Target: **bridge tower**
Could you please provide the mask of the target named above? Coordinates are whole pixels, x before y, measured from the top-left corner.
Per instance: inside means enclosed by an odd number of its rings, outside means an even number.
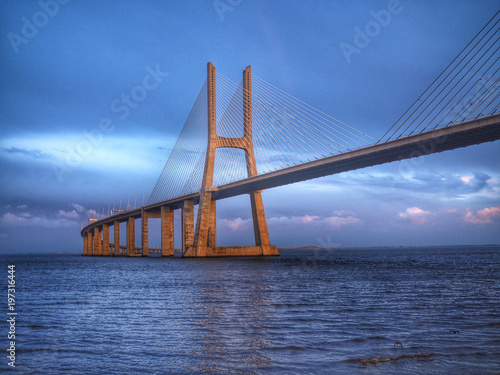
[[[255,246],[218,247],[216,243],[216,201],[212,199],[212,194],[216,189],[213,185],[215,154],[217,148],[236,148],[244,150],[248,177],[257,176],[252,134],[252,98],[251,67],[249,66],[243,71],[243,137],[239,138],[222,137],[217,135],[216,116],[216,73],[214,65],[209,62],[207,66],[208,143],[204,169],[202,187],[200,194],[199,206],[194,236],[191,243],[184,244],[184,257],[229,256],[275,256],[280,255],[275,245],[271,247],[261,193],[261,191],[250,192],[250,198],[255,240]],[[191,238],[187,234],[184,238]]]

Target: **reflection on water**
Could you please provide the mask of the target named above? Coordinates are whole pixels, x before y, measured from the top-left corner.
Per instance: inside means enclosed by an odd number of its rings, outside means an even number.
[[[235,270],[221,267],[210,259],[210,263],[201,265],[197,284],[198,288],[190,297],[194,308],[186,318],[198,324],[198,329],[192,331],[190,341],[199,344],[192,347],[191,357],[184,369],[191,371],[222,373],[229,372],[233,368],[272,368],[272,363],[265,350],[270,347],[268,320],[270,303],[267,294],[270,290],[266,284],[262,269],[249,269],[247,274],[241,274]]]
[[[496,373],[500,368],[500,247],[436,248],[311,251],[282,251],[279,258],[190,259],[168,258],[105,258],[57,255],[8,257],[8,262],[16,264],[16,305],[19,309],[19,322],[16,326],[17,372],[29,374],[63,374],[222,373],[278,374],[327,373],[346,374],[370,372],[380,374],[459,373]],[[6,369],[6,363],[0,363],[0,370]]]

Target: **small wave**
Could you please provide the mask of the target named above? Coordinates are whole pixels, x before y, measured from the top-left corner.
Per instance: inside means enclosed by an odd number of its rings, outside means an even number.
[[[43,329],[60,328],[57,326],[46,326],[34,324],[27,326],[32,329]]]
[[[366,340],[363,338],[355,338],[351,339],[345,341],[347,342],[363,342]]]
[[[358,337],[350,339],[345,340],[344,342],[350,342],[359,343],[364,342],[370,340],[388,340],[388,338],[381,336],[370,336],[365,338],[361,337]]]
[[[269,348],[272,350],[293,350],[297,351],[301,350],[305,350],[307,348],[303,347],[296,346],[290,345],[292,346],[277,347]]]
[[[418,354],[406,354],[392,357],[370,358],[364,358],[350,359],[345,361],[345,362],[352,363],[356,363],[360,362],[363,364],[376,364],[380,362],[385,362],[394,361],[405,358],[423,358],[428,357],[434,355],[434,353],[420,353]]]

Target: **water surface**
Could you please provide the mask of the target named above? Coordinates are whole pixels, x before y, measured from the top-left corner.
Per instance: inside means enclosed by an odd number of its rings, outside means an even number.
[[[406,248],[281,251],[282,256],[275,258],[236,258],[214,259],[84,257],[76,255],[23,255],[2,257],[2,268],[7,280],[7,264],[16,264],[16,306],[18,313],[16,329],[16,372],[23,374],[137,374],[141,373],[292,374],[318,373],[357,374],[423,374],[464,373],[491,374],[500,372],[500,247],[451,247],[445,248]],[[5,358],[0,365],[0,369],[9,369]],[[9,342],[5,334],[3,347]]]

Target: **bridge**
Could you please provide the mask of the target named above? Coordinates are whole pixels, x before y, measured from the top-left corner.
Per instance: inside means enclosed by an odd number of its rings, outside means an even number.
[[[377,140],[287,94],[251,73],[250,65],[243,72],[242,82],[238,84],[219,73],[210,62],[207,66],[207,78],[147,203],[140,208],[113,211],[111,215],[93,219],[82,228],[83,255],[112,256],[148,256],[153,253],[174,256],[174,210],[181,210],[182,249],[177,250],[184,257],[253,256],[279,256],[278,248],[270,243],[261,192],[266,189],[338,173],[422,156],[500,139],[500,121],[499,26],[500,17],[498,12],[400,118]],[[250,196],[255,242],[253,246],[217,247],[216,220],[216,201],[243,194]],[[149,218],[161,218],[161,248],[149,248],[148,223]],[[141,218],[141,246],[136,247],[135,222]],[[120,245],[120,225],[126,221],[126,245]],[[114,239],[110,240],[110,227],[113,227]],[[195,205],[198,209],[195,222]]]

